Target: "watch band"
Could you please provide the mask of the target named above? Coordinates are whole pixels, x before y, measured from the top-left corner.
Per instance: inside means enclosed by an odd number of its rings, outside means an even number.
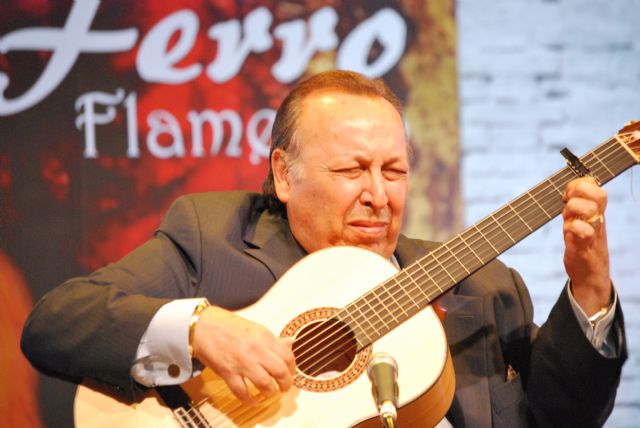
[[[190,357],[193,358],[193,344],[195,329],[195,327],[199,319],[201,314],[204,310],[210,306],[210,303],[205,299],[195,307],[192,315],[189,322],[189,328],[188,337],[189,343],[188,348]]]

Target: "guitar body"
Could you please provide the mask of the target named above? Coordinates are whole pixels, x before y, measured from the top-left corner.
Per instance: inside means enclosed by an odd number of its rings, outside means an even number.
[[[399,408],[399,426],[433,426],[441,420],[450,406],[454,390],[453,367],[442,325],[434,311],[429,306],[347,360],[338,368],[320,375],[300,371],[294,378],[294,386],[286,393],[269,399],[262,397],[258,406],[245,406],[240,403],[216,374],[206,368],[200,376],[182,385],[207,423],[196,426],[231,427],[307,427],[380,426],[366,369],[370,354],[382,351],[391,354],[398,363]],[[236,313],[269,328],[274,334],[282,336],[297,336],[299,332],[331,316],[335,309],[342,308],[398,272],[395,266],[373,252],[351,247],[335,247],[311,254],[292,267],[260,301]],[[125,428],[129,426],[182,427],[171,409],[166,408],[154,390],[138,402],[131,403],[106,393],[95,385],[85,383],[78,389],[75,405],[76,426],[111,427]]]

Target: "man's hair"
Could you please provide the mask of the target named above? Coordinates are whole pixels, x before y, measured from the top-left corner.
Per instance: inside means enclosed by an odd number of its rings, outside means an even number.
[[[299,124],[298,122],[304,100],[312,94],[325,91],[334,91],[348,94],[372,97],[380,97],[388,101],[402,117],[402,107],[397,97],[385,83],[382,79],[370,79],[356,72],[340,70],[331,70],[313,76],[303,81],[290,92],[279,107],[272,127],[268,174],[262,186],[263,195],[269,211],[286,216],[286,207],[278,198],[276,193],[273,172],[271,165],[271,155],[275,149],[282,149],[287,155],[287,161],[290,167],[297,159],[301,143],[296,137]]]

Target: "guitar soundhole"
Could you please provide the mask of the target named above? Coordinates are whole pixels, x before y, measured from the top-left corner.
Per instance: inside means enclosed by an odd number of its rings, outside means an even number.
[[[364,372],[372,352],[370,346],[365,347],[357,352],[357,342],[353,331],[347,325],[332,318],[338,312],[339,308],[321,307],[303,312],[290,321],[280,333],[280,337],[287,338],[295,338],[292,347],[295,356],[298,371],[294,377],[293,382],[296,387],[309,391],[318,392],[328,392],[340,389],[356,381]]]
[[[350,328],[340,321],[330,319],[324,321],[311,323],[300,330],[293,344],[293,351],[296,358],[296,363],[299,370],[308,376],[323,379],[334,378],[349,368],[356,356],[357,345],[354,334]]]

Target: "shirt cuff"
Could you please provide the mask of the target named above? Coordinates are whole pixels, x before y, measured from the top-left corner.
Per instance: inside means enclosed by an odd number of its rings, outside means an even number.
[[[199,374],[199,369],[194,370],[194,365],[189,353],[189,325],[191,317],[197,305],[207,302],[205,298],[176,299],[162,306],[155,314],[142,337],[137,350],[136,357],[131,369],[131,374],[134,379],[141,384],[148,387],[177,384],[182,383]]]
[[[571,290],[571,283],[569,279],[567,282],[566,288],[569,300],[575,316],[578,321],[580,326],[587,338],[598,352],[605,357],[614,357],[617,353],[617,343],[614,332],[612,330],[618,299],[617,292],[613,286],[613,301],[606,315],[601,318],[595,325],[590,322],[589,318],[577,302]]]

